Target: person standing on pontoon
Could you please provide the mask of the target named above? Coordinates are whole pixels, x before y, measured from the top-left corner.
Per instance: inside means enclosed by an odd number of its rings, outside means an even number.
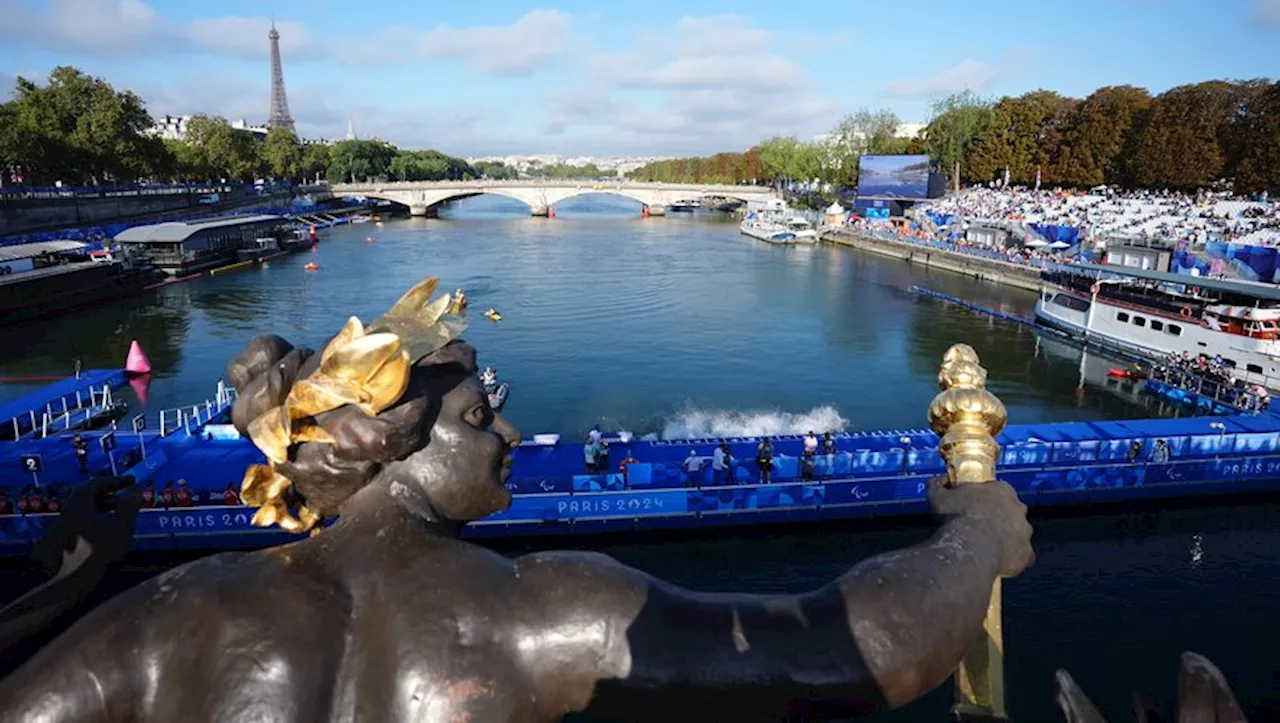
[[[486,393],[492,394],[496,389],[498,385],[496,371],[492,366],[486,366],[480,377],[481,382],[485,389]]]

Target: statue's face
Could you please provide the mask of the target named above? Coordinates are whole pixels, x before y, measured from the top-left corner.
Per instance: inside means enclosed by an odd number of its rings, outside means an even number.
[[[423,422],[431,425],[428,444],[404,460],[397,484],[415,483],[425,493],[435,513],[455,522],[467,522],[483,518],[508,508],[512,495],[505,485],[511,469],[513,447],[520,442],[520,432],[490,408],[488,397],[478,379],[472,374],[457,373],[433,378],[429,383],[428,393],[433,401],[438,400],[439,415]]]

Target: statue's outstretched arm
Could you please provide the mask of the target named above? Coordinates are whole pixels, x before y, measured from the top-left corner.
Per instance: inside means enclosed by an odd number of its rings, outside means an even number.
[[[521,580],[539,591],[540,612],[556,623],[528,631],[518,648],[531,653],[525,663],[554,680],[563,681],[569,665],[575,677],[590,682],[587,711],[633,720],[653,720],[674,710],[721,720],[774,720],[787,715],[822,717],[904,705],[946,681],[980,631],[995,577],[1015,575],[1031,561],[1030,528],[1013,489],[1000,483],[947,489],[934,482],[929,498],[946,522],[926,543],[869,558],[821,589],[798,595],[706,594],[681,589],[598,555],[544,553],[520,560]]]
[[[141,495],[134,489],[120,492],[116,511],[106,512],[97,509],[96,497],[115,479],[99,478],[76,487],[67,500],[65,511],[49,528],[36,545],[36,557],[57,574],[51,579],[0,609],[0,651],[9,651],[22,642],[48,635],[55,624],[87,598],[100,581],[110,565],[124,557],[132,540],[134,523],[141,505]]]

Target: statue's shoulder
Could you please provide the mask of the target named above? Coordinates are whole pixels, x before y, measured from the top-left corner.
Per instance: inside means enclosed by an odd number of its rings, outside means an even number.
[[[117,627],[135,630],[141,629],[164,636],[195,621],[202,627],[215,627],[221,622],[243,625],[257,620],[275,623],[312,612],[315,589],[325,586],[313,566],[291,564],[287,556],[280,554],[287,546],[256,552],[230,552],[217,554],[175,567],[145,581],[110,600],[91,614],[100,618],[96,621],[81,621],[106,630]]]
[[[554,604],[573,602],[568,607],[575,608],[587,603],[606,605],[611,607],[644,597],[652,579],[646,574],[625,565],[613,558],[602,553],[584,551],[547,551],[528,554],[515,559],[521,594],[541,598]]]

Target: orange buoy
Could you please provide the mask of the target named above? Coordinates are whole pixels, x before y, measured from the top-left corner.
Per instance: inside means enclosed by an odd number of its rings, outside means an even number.
[[[303,270],[310,271],[318,271],[320,268],[319,264],[313,262],[305,265]]]

